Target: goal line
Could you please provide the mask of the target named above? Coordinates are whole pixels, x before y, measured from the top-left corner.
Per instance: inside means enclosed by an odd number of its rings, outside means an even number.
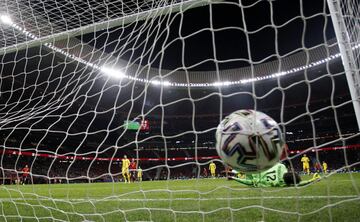
[[[225,198],[221,197],[209,198],[173,198],[170,200],[167,198],[120,198],[116,197],[100,198],[76,198],[72,199],[52,198],[46,198],[42,197],[36,198],[0,198],[0,202],[19,201],[45,201],[66,202],[70,202],[74,204],[86,202],[129,202],[150,202],[157,201],[161,202],[166,201],[164,202],[171,201],[222,201],[227,200],[225,201],[232,200],[251,200],[274,199],[356,199],[360,197],[356,195],[308,195],[306,196],[257,196],[251,197],[247,196],[241,197],[229,197]]]

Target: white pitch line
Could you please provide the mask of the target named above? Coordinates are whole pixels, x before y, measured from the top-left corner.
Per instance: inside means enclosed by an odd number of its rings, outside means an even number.
[[[123,201],[127,202],[162,201],[190,201],[188,200],[197,201],[212,201],[235,200],[249,200],[272,199],[329,199],[343,199],[360,198],[356,195],[347,195],[343,196],[333,195],[327,196],[323,196],[274,196],[252,197],[247,197],[217,198],[175,198],[171,199],[163,198],[154,198],[138,199],[134,198],[130,199],[126,198],[95,198],[91,199],[89,198],[67,199],[62,199],[40,198],[0,198],[0,202],[23,201],[48,201],[69,202],[108,202],[118,202]]]

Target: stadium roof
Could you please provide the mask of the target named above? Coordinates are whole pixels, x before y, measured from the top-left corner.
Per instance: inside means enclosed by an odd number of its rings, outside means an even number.
[[[244,13],[233,1],[213,1],[211,10],[205,6],[207,1],[171,1],[173,5],[169,11],[168,1],[139,1],[137,5],[130,1],[119,2],[111,1],[105,4],[100,4],[95,2],[87,4],[56,1],[32,2],[30,6],[26,4],[14,4],[10,2],[4,7],[12,20],[12,24],[4,28],[6,37],[2,43],[2,53],[37,46],[42,42],[42,49],[56,52],[59,57],[76,61],[84,65],[89,66],[112,76],[123,77],[143,83],[151,83],[155,85],[193,87],[215,87],[241,84],[291,74],[329,61],[339,57],[337,45],[331,30],[329,31],[325,22],[331,23],[328,19],[322,3],[311,4],[311,10],[306,7],[302,16],[293,7],[289,7],[286,3],[272,3],[254,2],[244,6]],[[195,51],[190,50],[199,43],[189,37],[185,39],[186,49],[191,52],[176,52],[181,50],[181,46],[177,46],[164,55],[160,66],[158,55],[151,60],[146,54],[142,55],[135,51],[132,59],[126,54],[130,46],[124,46],[120,42],[129,41],[129,37],[120,33],[134,30],[137,24],[133,25],[133,16],[146,16],[158,19],[170,12],[172,21],[168,24],[174,33],[180,28],[186,33],[199,32],[194,35],[203,38],[205,43]],[[234,49],[235,53],[228,50],[224,53],[218,48],[216,58],[207,51],[212,44],[206,29],[210,25],[208,21],[200,20],[213,17],[214,33],[219,36],[221,42],[216,43],[222,48],[242,45],[238,50]],[[274,48],[261,50],[254,48],[250,59],[246,48],[253,44],[252,35],[256,44],[262,47],[266,45],[277,45],[280,54],[276,54]],[[260,13],[270,17],[268,13],[286,8],[286,13],[273,15],[275,24],[269,24],[269,19],[258,19]],[[135,32],[140,39],[147,38],[154,42],[155,51],[159,49],[153,36]],[[169,38],[165,51],[177,44],[173,42],[179,40],[179,34]],[[232,20],[240,18],[241,14],[245,15],[247,30],[244,30],[244,24],[239,24]],[[301,31],[304,27],[298,23],[307,18],[307,30]],[[196,59],[199,53],[209,56],[203,61]],[[249,40],[243,38],[233,39],[241,32],[247,36]],[[224,41],[223,27],[229,30],[226,37],[229,41]],[[191,25],[186,19],[200,21],[198,25]],[[318,28],[322,25],[326,25],[316,32],[311,33],[315,28],[308,28],[312,26]],[[181,57],[185,57],[187,64],[179,64]],[[293,23],[299,26],[294,36]],[[230,20],[223,18],[223,12],[227,12]],[[267,30],[276,27],[277,34]],[[147,47],[141,43],[139,52]],[[270,33],[271,38],[268,34],[262,39],[257,36]],[[114,44],[114,39],[118,39],[120,43]],[[290,44],[301,47],[294,49]],[[291,15],[293,20],[285,21]],[[182,15],[184,21],[178,21]],[[205,67],[206,71],[197,70]],[[284,40],[283,35],[290,37]],[[324,37],[319,39],[319,34]],[[182,14],[178,11],[186,11]],[[263,43],[266,38],[270,39]],[[178,59],[176,54],[180,55]]]

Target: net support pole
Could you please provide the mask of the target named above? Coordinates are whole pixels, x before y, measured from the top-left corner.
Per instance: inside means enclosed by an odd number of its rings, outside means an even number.
[[[327,0],[327,2],[329,9],[334,28],[339,47],[347,81],[354,109],[358,127],[359,132],[360,130],[360,80],[359,71],[356,67],[355,59],[353,53],[349,36],[341,9],[340,0]]]

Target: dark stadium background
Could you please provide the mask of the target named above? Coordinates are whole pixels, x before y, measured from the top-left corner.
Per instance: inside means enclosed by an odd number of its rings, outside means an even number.
[[[257,109],[267,114],[281,124],[301,116],[293,121],[281,126],[290,150],[302,150],[327,143],[326,147],[360,144],[360,138],[338,140],[340,135],[350,135],[358,131],[342,64],[340,59],[308,69],[289,76],[229,87],[185,88],[163,87],[134,82],[107,81],[107,77],[101,77],[75,91],[75,86],[99,75],[98,71],[88,68],[77,62],[63,59],[41,46],[2,56],[0,112],[3,117],[0,130],[1,148],[42,153],[121,158],[125,154],[132,158],[159,158],[216,156],[214,135],[216,127],[223,117],[238,109]],[[182,51],[182,40],[177,41],[165,51],[163,60],[149,56],[141,59],[141,64],[151,61],[153,66],[171,69],[194,65],[208,58],[214,60],[196,65],[192,70],[206,70],[225,69],[248,66],[250,60],[257,62],[275,60],[279,56],[295,54],[297,48],[311,48],[334,38],[330,16],[322,14],[323,6],[321,1],[303,1],[304,15],[313,17],[305,21],[301,18],[296,19],[283,28],[266,27],[250,35],[248,44],[243,30],[223,30],[215,33],[216,53],[215,59],[211,32],[204,31],[185,41],[185,52]],[[83,176],[95,177],[104,173],[111,173],[114,177],[96,178],[103,181],[118,178],[120,168],[118,162],[79,160],[73,162],[48,158],[3,154],[1,158],[2,174],[14,173],[28,163],[36,180],[41,181],[41,175],[63,178],[73,178]],[[279,25],[299,14],[297,1],[264,1],[245,10],[247,30],[254,31],[269,23],[270,11],[268,6],[273,5],[274,24]],[[203,160],[198,162],[174,161],[138,162],[145,171],[145,179],[196,177],[209,160]],[[213,28],[230,26],[245,28],[240,18],[242,14],[241,9],[223,5],[213,6]],[[190,10],[184,14],[181,33],[185,35],[209,26],[209,6]],[[328,162],[330,170],[344,165],[346,159],[349,164],[360,160],[359,152],[355,149],[346,151],[310,152],[311,158],[317,157]],[[111,53],[116,50],[115,45],[107,43],[118,39],[119,29],[114,29],[109,32],[91,33],[78,38],[97,48],[105,47],[106,52]],[[150,122],[150,130],[145,132],[133,132],[118,128],[125,120],[139,117],[144,113],[148,113],[144,118]],[[130,44],[114,55],[137,62],[144,47],[154,47],[156,52],[161,50],[161,40],[132,50],[134,46]],[[180,17],[169,27],[175,31],[170,39],[178,37]],[[80,75],[86,77],[68,85],[70,81]],[[299,169],[299,158],[292,160],[295,168]],[[54,93],[55,89],[67,86],[64,90]],[[242,61],[224,61],[241,57]],[[9,122],[5,117],[19,117]],[[130,33],[134,27],[129,26],[125,31]],[[50,99],[53,103],[50,110],[47,105]],[[58,99],[64,95],[68,95],[66,100]],[[222,168],[221,162],[217,162],[220,172]],[[250,45],[251,59],[247,52]],[[152,42],[151,35],[147,41]],[[170,105],[161,106],[176,101]]]

